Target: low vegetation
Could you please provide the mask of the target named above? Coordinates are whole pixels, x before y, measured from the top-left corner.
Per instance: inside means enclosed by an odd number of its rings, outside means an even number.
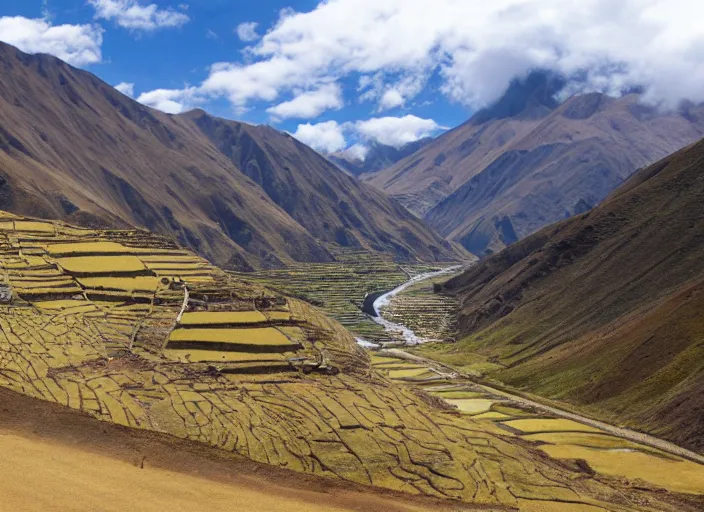
[[[10,303],[0,305],[0,386],[72,408],[100,419],[128,427],[161,432],[239,454],[255,461],[299,472],[432,497],[465,501],[500,509],[581,511],[591,507],[617,512],[697,510],[698,503],[689,498],[655,491],[655,485],[634,486],[546,456],[535,446],[493,420],[461,414],[435,395],[428,386],[457,386],[443,369],[405,361],[381,360],[388,367],[377,371],[346,329],[309,304],[242,281],[209,265],[195,281],[183,276],[182,268],[173,269],[153,290],[106,289],[80,283],[83,278],[125,278],[125,258],[140,260],[155,255],[181,257],[184,252],[168,240],[135,231],[82,231],[56,222],[51,230],[0,232],[0,264],[8,284],[43,275],[75,283],[72,292],[47,280],[45,293],[17,291]],[[130,249],[127,255],[71,256],[70,272],[46,249],[50,244],[115,243]],[[259,346],[273,341],[287,346],[271,355]],[[144,264],[144,277],[156,277]],[[225,317],[228,323],[206,322]],[[26,219],[10,218],[15,226]]]

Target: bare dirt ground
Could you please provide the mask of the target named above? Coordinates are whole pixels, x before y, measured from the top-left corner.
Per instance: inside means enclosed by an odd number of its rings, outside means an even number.
[[[297,473],[260,464],[205,446],[145,431],[134,430],[106,423],[57,405],[29,398],[0,388],[0,511],[33,512],[48,510],[85,512],[106,511],[234,511],[263,512],[284,510],[294,512],[342,511],[387,512],[481,510],[511,510],[505,508],[483,507],[409,496]]]

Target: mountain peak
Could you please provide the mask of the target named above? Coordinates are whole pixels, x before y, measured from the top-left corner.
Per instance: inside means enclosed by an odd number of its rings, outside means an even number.
[[[536,70],[529,73],[525,78],[513,80],[502,97],[490,107],[478,111],[471,119],[471,123],[477,125],[493,120],[518,117],[528,119],[539,119],[558,107],[559,103],[554,96],[563,89],[566,82],[561,76],[552,72],[540,70]]]

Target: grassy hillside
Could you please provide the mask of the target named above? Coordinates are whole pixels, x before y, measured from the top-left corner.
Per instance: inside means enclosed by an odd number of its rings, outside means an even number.
[[[442,349],[460,363],[463,357],[481,356],[498,368],[490,375],[514,386],[573,403],[594,414],[654,432],[698,451],[704,450],[704,386],[701,376],[704,369],[704,164],[704,140],[640,172],[593,211],[545,229],[486,260],[445,285],[444,290],[462,300],[462,310],[459,321],[464,338],[456,347]]]
[[[5,214],[0,222],[0,261],[5,283],[13,292],[12,301],[0,305],[0,387],[76,409],[101,420],[136,429],[155,431],[218,448],[273,467],[407,493],[470,502],[490,510],[551,510],[668,511],[697,510],[692,499],[657,491],[647,484],[632,488],[621,480],[595,475],[577,464],[553,459],[497,426],[460,415],[420,391],[391,382],[373,369],[369,358],[344,328],[307,304],[237,280],[164,239],[135,231],[95,231]]]

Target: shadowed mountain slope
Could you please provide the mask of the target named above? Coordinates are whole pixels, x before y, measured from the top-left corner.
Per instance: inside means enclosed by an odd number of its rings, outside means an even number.
[[[704,136],[704,106],[684,106],[679,113],[664,114],[639,103],[639,96],[633,93],[617,99],[597,93],[574,96],[560,106],[553,98],[563,85],[561,80],[544,73],[534,73],[522,82],[514,82],[504,97],[491,108],[478,112],[469,122],[442,136],[417,153],[391,167],[368,178],[369,182],[400,200],[450,240],[459,242],[470,251],[480,256],[495,252],[551,223],[586,211],[596,205],[635,171]]]
[[[452,259],[451,246],[396,203],[366,185],[354,181],[309,148],[272,129],[211,118],[200,111],[173,117],[148,108],[121,94],[92,75],[47,55],[30,55],[0,43],[0,207],[17,213],[64,219],[87,225],[146,228],[172,237],[219,264],[240,269],[278,266],[295,261],[331,261],[328,243],[393,253],[398,259]]]
[[[544,229],[484,261],[444,286],[445,291],[462,299],[460,326],[465,337],[453,350],[481,355],[502,366],[493,376],[512,385],[578,405],[595,414],[643,428],[702,452],[704,448],[704,229],[704,140],[639,172],[594,210]]]

